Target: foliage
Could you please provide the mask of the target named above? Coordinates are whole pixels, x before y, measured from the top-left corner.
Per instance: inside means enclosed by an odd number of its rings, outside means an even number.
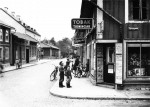
[[[56,46],[60,49],[62,57],[68,57],[72,52],[73,54],[73,48],[75,47],[72,47],[72,41],[68,38],[66,37],[61,40],[60,39],[57,43],[54,38],[53,36],[50,40],[46,39],[46,38],[40,42],[47,44],[51,44]]]

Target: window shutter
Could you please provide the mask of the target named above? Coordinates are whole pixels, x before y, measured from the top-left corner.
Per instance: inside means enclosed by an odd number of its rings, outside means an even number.
[[[132,0],[129,0],[129,20],[133,20],[133,4]]]

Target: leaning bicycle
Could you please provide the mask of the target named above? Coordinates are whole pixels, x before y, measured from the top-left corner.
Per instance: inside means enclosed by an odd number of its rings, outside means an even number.
[[[55,66],[55,68],[51,74],[50,75],[50,81],[51,81],[55,80],[58,72],[58,66],[53,65]]]

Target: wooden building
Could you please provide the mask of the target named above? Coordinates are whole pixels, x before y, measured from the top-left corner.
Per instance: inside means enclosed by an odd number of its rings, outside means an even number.
[[[60,49],[57,47],[53,45],[42,43],[40,43],[40,49],[41,55],[40,53],[41,58],[48,58],[53,59],[60,58]]]
[[[86,51],[85,58],[82,59],[85,61],[88,59],[90,60],[90,80],[96,85],[100,84],[103,85],[110,85],[115,88],[120,88],[121,87],[125,89],[128,88],[150,88],[150,21],[149,23],[150,15],[150,8],[149,10],[150,4],[150,0],[89,0],[82,0],[82,2],[80,18],[94,18],[93,28],[89,30],[76,31],[77,35],[84,34],[85,40],[84,51]]]

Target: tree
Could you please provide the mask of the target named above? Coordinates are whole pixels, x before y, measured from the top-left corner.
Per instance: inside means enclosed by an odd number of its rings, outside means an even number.
[[[71,41],[69,38],[65,38],[57,42],[57,46],[60,48],[61,54],[63,57],[68,57],[72,50],[72,46]]]
[[[50,43],[56,46],[56,42],[53,36],[49,41]]]

